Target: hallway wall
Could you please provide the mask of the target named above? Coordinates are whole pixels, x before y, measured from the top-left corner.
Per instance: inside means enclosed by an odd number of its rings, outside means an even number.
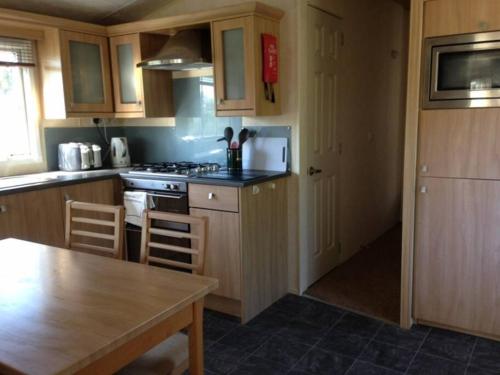
[[[343,152],[340,160],[340,240],[342,244],[341,262],[347,260],[363,246],[371,242],[400,220],[401,203],[405,99],[406,85],[408,22],[409,12],[400,4],[391,0],[352,0],[344,2],[344,22],[345,44],[342,57],[343,73],[341,78],[339,125]]]

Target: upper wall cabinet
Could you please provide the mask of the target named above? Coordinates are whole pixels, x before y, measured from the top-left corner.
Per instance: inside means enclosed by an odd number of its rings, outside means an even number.
[[[162,47],[168,37],[163,35],[137,33],[110,38],[111,58],[116,117],[169,117],[174,116],[172,93],[172,75],[170,71],[160,70],[147,70],[136,67],[139,62],[151,56]]]
[[[64,91],[67,109],[67,112],[74,113],[113,113],[113,104],[109,60],[109,54],[108,41],[106,37],[78,33],[65,31],[61,31],[61,47],[62,67],[64,86]]]
[[[216,112],[218,116],[260,116],[279,115],[281,111],[281,100],[279,78],[277,83],[270,83],[266,85],[263,80],[263,49],[262,34],[274,35],[278,43],[279,52],[279,21],[252,15],[231,19],[212,22],[212,32],[216,103]]]
[[[436,0],[425,2],[425,8],[424,37],[428,37],[459,34],[478,32],[495,31],[500,30],[500,1],[496,0]]]

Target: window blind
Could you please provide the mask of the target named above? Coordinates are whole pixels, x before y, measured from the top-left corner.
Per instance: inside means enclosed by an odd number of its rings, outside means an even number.
[[[0,65],[9,66],[35,66],[34,42],[30,40],[4,37],[0,37]]]

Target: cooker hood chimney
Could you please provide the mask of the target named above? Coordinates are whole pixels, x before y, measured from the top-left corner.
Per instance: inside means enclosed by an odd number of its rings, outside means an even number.
[[[146,69],[171,70],[194,70],[212,66],[210,35],[209,30],[203,29],[189,29],[180,31],[170,37],[166,43],[156,55],[137,64],[137,66]]]

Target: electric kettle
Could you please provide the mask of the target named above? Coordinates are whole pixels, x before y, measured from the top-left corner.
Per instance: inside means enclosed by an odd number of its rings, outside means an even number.
[[[115,137],[111,139],[111,149],[112,165],[114,168],[118,168],[129,167],[131,162],[128,147],[128,143],[126,137]]]

